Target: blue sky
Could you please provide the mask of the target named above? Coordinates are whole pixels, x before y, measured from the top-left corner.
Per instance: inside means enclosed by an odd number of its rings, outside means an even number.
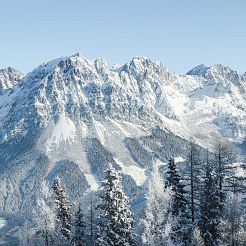
[[[202,63],[209,65],[216,63],[225,64],[242,73],[246,71],[245,59],[246,55],[246,0],[148,0],[126,0],[122,1],[112,0],[39,0],[9,0],[0,2],[0,67],[13,66],[26,73],[44,61],[80,52],[90,59],[101,57],[105,58],[111,66],[116,63],[124,63],[139,54],[150,57],[154,60],[159,60],[171,70],[181,73],[185,73],[191,68]]]

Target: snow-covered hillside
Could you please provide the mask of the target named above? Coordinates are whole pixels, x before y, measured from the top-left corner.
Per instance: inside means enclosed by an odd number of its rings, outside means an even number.
[[[0,211],[5,216],[21,216],[18,211],[24,214],[29,207],[36,202],[35,198],[44,180],[48,181],[57,175],[61,177],[75,200],[91,189],[96,190],[104,176],[104,170],[111,165],[122,171],[124,189],[132,198],[132,204],[138,204],[138,197],[144,193],[143,189],[154,154],[158,154],[160,161],[165,162],[172,155],[185,159],[188,142],[191,137],[202,147],[209,148],[219,139],[225,139],[237,144],[242,144],[246,134],[246,78],[229,68],[221,65],[215,65],[208,67],[201,65],[191,70],[185,75],[170,73],[166,67],[145,57],[136,57],[126,64],[110,68],[104,59],[89,61],[79,53],[73,56],[61,58],[44,63],[23,77],[20,73],[13,69],[0,70],[0,161],[1,165],[0,180]]]

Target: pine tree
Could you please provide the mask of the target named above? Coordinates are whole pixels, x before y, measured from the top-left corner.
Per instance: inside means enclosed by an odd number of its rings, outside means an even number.
[[[187,200],[185,197],[186,192],[187,193],[184,188],[186,186],[180,183],[181,179],[181,178],[179,174],[178,173],[176,165],[174,158],[171,158],[169,161],[168,165],[167,178],[167,185],[172,188],[173,193],[172,212],[176,216],[182,213],[184,213],[186,212]]]
[[[111,168],[106,171],[106,180],[102,182],[102,189],[101,202],[98,207],[100,210],[99,222],[98,226],[99,232],[97,239],[97,245],[114,246],[135,245],[135,242],[133,232],[133,222],[132,215],[129,209],[128,203],[128,199],[124,193],[121,185],[119,181],[118,173],[113,169]]]
[[[198,212],[199,208],[198,203],[199,205],[200,185],[200,175],[201,177],[200,170],[201,162],[199,158],[200,154],[200,152],[198,148],[195,144],[193,140],[190,141],[190,146],[189,150],[188,159],[187,173],[186,173],[188,181],[189,189],[189,200],[190,216],[192,224],[195,224],[195,220],[198,216]]]
[[[204,241],[206,246],[214,246],[218,245],[219,234],[218,230],[220,214],[220,198],[219,193],[217,187],[216,180],[213,176],[212,171],[212,169],[209,163],[207,163],[206,171],[204,179],[204,185],[202,193],[201,206],[201,217],[199,223]]]
[[[176,221],[174,219],[171,213],[172,191],[169,187],[165,188],[162,180],[156,167],[154,170],[151,175],[149,185],[149,189],[146,198],[146,204],[144,218],[142,221],[143,227],[142,244],[147,246],[162,246],[160,245],[166,246],[173,245],[171,237],[172,232],[172,228]]]
[[[57,215],[57,219],[56,228],[57,232],[58,240],[64,241],[64,243],[68,241],[70,237],[71,224],[70,222],[71,218],[71,214],[70,214],[67,196],[65,191],[62,186],[61,180],[58,177],[54,179],[53,186],[52,186],[55,197],[57,212],[56,217]],[[61,237],[59,238],[58,234],[61,234]]]
[[[74,232],[73,245],[77,246],[81,246],[86,245],[86,241],[85,226],[84,216],[81,209],[81,206],[79,205],[78,209],[75,214]]]
[[[226,194],[225,193],[225,189],[224,184],[226,180],[230,186],[231,181],[234,177],[234,173],[233,168],[231,165],[236,159],[236,153],[234,149],[228,144],[226,143],[220,142],[216,145],[215,149],[215,153],[217,168],[216,170],[218,183],[220,195],[221,209],[222,211],[223,206],[222,206],[225,199]]]
[[[174,236],[184,242],[184,240],[187,244],[191,244],[188,242],[189,236],[189,230],[191,226],[189,226],[187,211],[187,204],[188,202],[185,196],[186,196],[185,185],[182,184],[180,175],[178,173],[174,158],[170,158],[168,165],[167,178],[167,186],[171,188],[173,193],[172,204],[172,214],[178,218],[178,222],[174,229],[173,227],[174,233],[175,231]]]

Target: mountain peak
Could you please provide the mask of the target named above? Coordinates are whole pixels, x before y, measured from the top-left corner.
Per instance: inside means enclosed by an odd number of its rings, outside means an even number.
[[[199,76],[203,75],[208,68],[208,67],[203,64],[201,64],[192,69],[188,72],[185,74],[190,75],[194,75]]]
[[[128,72],[134,76],[141,76],[147,72],[150,71],[160,73],[164,70],[167,72],[167,68],[164,67],[161,62],[157,61],[152,61],[150,58],[142,56],[143,55],[138,55],[134,57],[129,62],[124,65],[120,67],[120,71],[119,69],[116,70],[120,72],[123,71]]]
[[[142,64],[143,66],[147,66],[155,64],[161,65],[161,62],[157,61],[153,61],[149,58],[141,55],[136,55],[138,56],[133,57],[131,61],[130,60],[130,64],[139,65],[137,64]]]
[[[231,73],[238,73],[229,67],[221,64],[215,64],[211,66],[210,65],[209,69],[211,72],[215,72],[221,74],[221,75],[225,75]]]
[[[33,70],[39,69],[43,69],[47,71],[51,71],[52,70],[58,65],[62,63],[67,60],[75,61],[78,60],[82,61],[84,60],[88,62],[88,60],[84,57],[82,53],[75,53],[74,55],[62,57],[51,60],[49,60],[45,62],[39,66],[35,69]]]
[[[80,57],[84,58],[84,55],[80,52],[78,52],[73,55],[70,57]]]
[[[6,67],[8,68],[0,69],[0,90],[3,89],[7,89],[11,88],[16,85],[19,80],[23,77],[23,74],[14,68],[12,67]]]
[[[236,71],[227,66],[220,64],[215,64],[209,67],[206,67],[206,66],[202,64],[194,68],[187,73],[187,75],[192,75],[201,76],[211,83],[214,84],[214,83],[227,84],[230,82],[236,85],[240,85],[243,79],[243,76],[241,75]]]
[[[203,64],[201,64],[192,69],[188,72],[185,74],[189,75],[204,76],[205,76],[208,74],[213,75],[217,75],[226,76],[229,74],[236,74],[238,73],[229,67],[222,64],[214,64],[208,67]]]

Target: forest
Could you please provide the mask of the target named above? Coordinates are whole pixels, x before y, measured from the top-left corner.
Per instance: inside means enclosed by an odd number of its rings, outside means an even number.
[[[90,203],[84,207],[83,200],[79,205],[69,199],[68,192],[59,177],[55,177],[50,188],[45,184],[39,197],[34,220],[25,222],[17,234],[20,245],[75,245],[79,246],[86,245],[103,245],[108,246],[125,245],[143,245],[156,246],[163,245],[167,246],[178,245],[207,246],[226,245],[235,246],[246,245],[245,187],[243,178],[238,176],[235,170],[237,159],[237,153],[230,145],[218,142],[213,153],[207,151],[205,156],[201,155],[200,151],[195,144],[191,141],[186,163],[182,169],[175,162],[175,158],[169,158],[165,171],[156,164],[155,160],[159,156],[153,156],[153,162],[150,168],[146,194],[144,198],[140,219],[136,220],[130,206],[130,200],[125,193],[122,186],[120,172],[114,167],[105,170],[105,177],[97,194],[88,193]]]

